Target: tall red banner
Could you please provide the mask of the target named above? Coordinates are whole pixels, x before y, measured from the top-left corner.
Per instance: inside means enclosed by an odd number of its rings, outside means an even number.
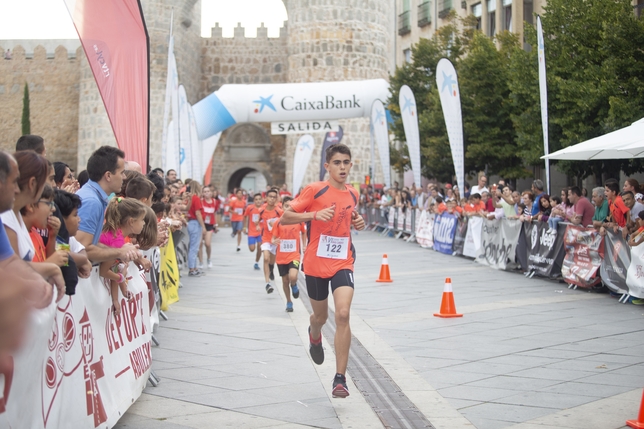
[[[149,145],[149,41],[141,6],[139,0],[64,0],[74,23],[97,84],[119,147],[126,153],[126,159],[138,162],[145,170],[148,165]]]

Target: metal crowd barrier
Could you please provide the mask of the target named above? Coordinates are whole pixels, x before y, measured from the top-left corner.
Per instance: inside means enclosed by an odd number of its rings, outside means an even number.
[[[383,208],[369,205],[361,214],[365,217],[366,225],[368,230],[380,232],[382,236],[390,235],[396,238],[404,238],[405,241],[410,242],[415,241],[416,220],[418,209],[406,209],[390,207],[388,208]]]

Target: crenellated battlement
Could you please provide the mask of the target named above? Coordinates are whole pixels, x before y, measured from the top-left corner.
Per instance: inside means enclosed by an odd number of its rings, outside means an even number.
[[[211,38],[205,40],[221,39],[228,40],[251,41],[256,42],[262,39],[278,40],[282,39],[286,43],[288,34],[287,29],[287,21],[284,21],[283,25],[280,29],[280,33],[278,37],[268,37],[268,29],[262,22],[260,27],[257,27],[257,33],[256,37],[246,36],[246,28],[241,26],[241,23],[238,23],[237,27],[234,28],[234,34],[232,38],[223,36],[223,28],[219,26],[219,22],[215,23],[215,27],[211,27]]]
[[[82,48],[79,39],[71,39],[43,40],[36,39],[32,40],[0,40],[0,48],[1,54],[0,59],[9,60],[33,60],[74,59],[78,57],[78,50]],[[9,50],[9,54],[7,56],[7,50]]]

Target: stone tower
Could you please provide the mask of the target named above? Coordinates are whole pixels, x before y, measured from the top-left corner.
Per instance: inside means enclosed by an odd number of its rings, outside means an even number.
[[[167,68],[167,56],[171,15],[173,18],[173,33],[175,40],[175,52],[180,82],[185,86],[189,103],[194,104],[200,99],[199,86],[201,71],[201,39],[200,34],[201,12],[201,0],[143,0],[142,5],[150,41],[150,165],[161,166],[162,121],[163,117]],[[78,154],[78,169],[83,170],[88,158],[94,150],[102,145],[117,145],[103,103],[86,59],[82,57],[80,79]]]
[[[392,0],[284,0],[288,15],[288,82],[306,82],[358,80],[381,78],[387,79],[392,59],[394,9]],[[352,149],[354,165],[349,181],[363,183],[364,176],[369,174],[370,160],[370,135],[368,118],[340,120],[344,133],[343,142]],[[315,134],[316,148],[311,159],[304,183],[318,180],[320,152],[324,135]],[[286,150],[286,184],[291,183],[293,156],[298,136],[288,136]],[[375,175],[382,182],[382,172],[377,161]]]

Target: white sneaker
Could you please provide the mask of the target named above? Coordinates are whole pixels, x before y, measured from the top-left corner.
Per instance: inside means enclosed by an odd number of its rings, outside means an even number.
[[[203,270],[204,266],[203,267],[203,263],[199,263],[198,266],[199,269],[202,270]]]
[[[209,260],[208,259],[207,266],[208,268],[212,268],[212,262]]]

